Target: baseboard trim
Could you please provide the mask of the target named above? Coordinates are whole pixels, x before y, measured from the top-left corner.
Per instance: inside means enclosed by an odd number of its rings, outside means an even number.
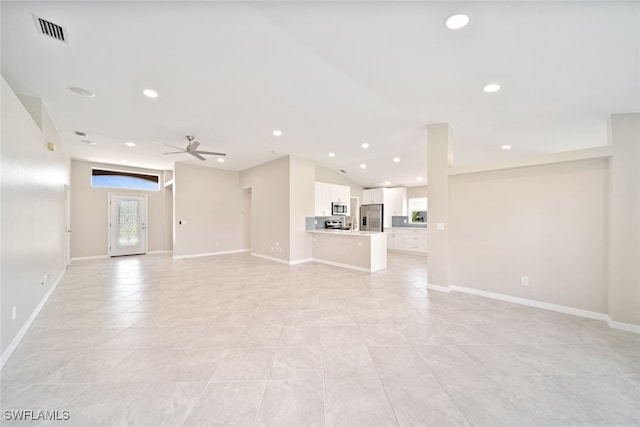
[[[602,313],[549,303],[497,293],[465,287],[454,285],[447,286],[427,284],[427,289],[442,292],[449,293],[453,291],[471,294],[484,297],[548,310],[606,322],[610,328],[633,333],[640,334],[640,325],[631,324],[612,320],[609,315]]]
[[[388,252],[396,253],[400,254],[413,255],[417,256],[426,257],[428,256],[428,253],[426,252],[410,251],[406,251],[394,249],[387,249]]]
[[[454,291],[462,292],[466,293],[514,303],[535,307],[557,312],[598,320],[606,321],[608,318],[608,314],[596,312],[561,305],[543,302],[535,300],[512,296],[465,287],[453,285],[452,287]]]
[[[222,255],[248,252],[251,250],[249,249],[239,249],[241,250],[222,251],[218,252],[204,253],[193,254],[189,255],[173,256],[174,261],[175,260],[193,258]]]
[[[31,314],[25,323],[0,357],[0,369],[2,369],[13,353],[21,341],[39,313],[42,309],[53,292],[61,281],[66,271],[64,268],[60,274],[53,283],[51,287]]]
[[[314,260],[311,258],[307,258],[309,259],[303,259],[290,261],[289,264],[290,265],[296,265],[311,262]]]
[[[359,267],[351,265],[330,261],[319,259],[313,258],[313,261],[318,263],[335,266],[349,269],[359,271],[370,273],[372,272],[371,270],[363,267]]]
[[[150,255],[155,254],[170,254],[174,252],[171,250],[160,250],[156,251],[152,251],[145,253]]]
[[[427,286],[427,290],[435,290],[440,292],[449,293],[452,291],[451,287],[449,286],[445,286],[433,284],[429,284],[428,282]]]
[[[107,259],[110,257],[107,255],[101,255],[97,256],[79,257],[71,258],[71,262],[79,261],[92,260],[103,259]]]
[[[261,254],[255,253],[256,252],[251,252],[251,255],[256,257],[272,261],[284,264],[289,265],[289,261],[273,257]]]
[[[640,334],[640,325],[631,324],[612,320],[608,315],[607,318],[607,323],[610,328],[627,332],[635,333],[636,334]]]

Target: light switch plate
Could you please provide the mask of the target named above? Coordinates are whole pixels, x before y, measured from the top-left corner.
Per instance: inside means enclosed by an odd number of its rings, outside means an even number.
[[[436,225],[436,229],[439,230],[444,230],[445,228],[445,223],[437,223]]]

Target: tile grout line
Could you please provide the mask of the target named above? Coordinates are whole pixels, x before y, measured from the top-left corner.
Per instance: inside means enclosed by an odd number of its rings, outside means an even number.
[[[193,402],[191,406],[185,415],[182,425],[186,422],[191,415],[196,406],[206,391],[209,387],[218,371],[223,364],[227,357],[231,349],[227,349],[227,352],[218,365],[201,391],[197,397]]]
[[[371,359],[374,368],[376,372],[377,379],[383,391],[394,416],[397,426],[401,426],[397,415],[387,391],[381,378],[380,379],[380,374],[373,358],[370,347],[367,342],[362,331],[360,323],[356,317],[356,322],[365,346],[366,346],[368,354]]]
[[[322,379],[323,404],[324,416],[324,426],[327,427],[328,420],[327,413],[326,385],[325,378],[325,372],[324,353],[322,344],[322,340],[319,347],[320,359],[320,363]],[[321,333],[321,341],[322,339],[322,331]]]
[[[433,377],[455,406],[463,417],[470,424],[468,425],[474,427],[474,425],[453,397],[449,392],[444,386],[436,374],[432,370]],[[425,363],[431,372],[431,368],[428,366],[427,362],[419,351],[416,350],[413,344],[411,346],[414,351]]]
[[[280,348],[280,343],[284,329],[284,326],[280,326],[280,332],[277,345],[276,345],[274,353],[271,360],[271,363],[266,376],[266,380],[264,382],[264,387],[262,393],[256,412],[254,419],[253,425],[257,424],[259,418],[260,412],[266,391],[267,387],[268,387],[272,370],[275,363],[275,359],[277,355]]]

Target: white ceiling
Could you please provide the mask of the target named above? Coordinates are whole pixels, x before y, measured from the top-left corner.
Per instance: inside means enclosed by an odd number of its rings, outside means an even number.
[[[388,179],[392,185],[417,186],[416,176],[426,177],[426,125],[448,121],[453,129],[455,166],[602,145],[606,144],[606,125],[609,114],[640,111],[640,4],[611,2],[554,3],[544,2],[438,2],[290,2],[224,3],[202,2],[1,2],[2,25],[2,74],[17,93],[42,98],[73,158],[135,166],[171,170],[174,160],[231,170],[241,170],[287,154],[308,158],[323,166],[346,170],[348,177],[365,186],[378,186]],[[190,160],[187,154],[163,156],[164,148],[150,141],[186,146],[185,134],[195,134],[203,150],[227,152],[226,162]],[[32,14],[66,27],[68,45],[38,34]],[[444,18],[459,11],[472,15],[471,24],[454,32],[443,27]],[[97,94],[94,98],[83,98],[69,91],[69,85],[85,88]],[[501,92],[485,95],[481,87],[490,82],[502,84]],[[85,131],[96,146],[86,145],[73,131]],[[156,99],[145,98],[141,91],[151,87],[161,95]],[[514,147],[509,152],[499,149],[504,143]],[[274,128],[284,131],[281,137],[272,136]],[[124,141],[136,142],[136,148],[125,147]],[[366,150],[359,147],[364,141],[372,145]]]

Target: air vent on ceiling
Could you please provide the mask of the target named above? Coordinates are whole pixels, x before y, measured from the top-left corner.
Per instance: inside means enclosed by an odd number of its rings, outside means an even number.
[[[340,173],[341,172],[344,174],[348,173],[343,169],[340,169]]]
[[[74,131],[75,135],[82,137],[86,137],[87,136],[86,132],[78,131]]]
[[[34,15],[34,20],[39,33],[63,42],[68,43],[67,35],[64,27],[61,26],[54,23],[38,17]]]

